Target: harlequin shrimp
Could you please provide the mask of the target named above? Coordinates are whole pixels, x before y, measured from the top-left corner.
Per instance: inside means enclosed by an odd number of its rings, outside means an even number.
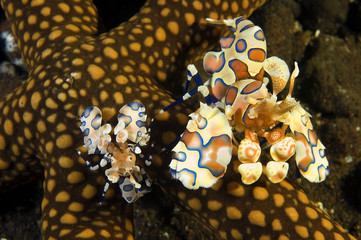
[[[212,186],[225,172],[228,164],[231,160],[232,142],[238,146],[239,170],[243,184],[251,184],[258,180],[262,173],[262,164],[259,160],[261,149],[259,138],[265,139],[270,146],[270,153],[272,160],[267,163],[266,168],[267,176],[271,182],[278,183],[286,177],[289,167],[287,160],[295,154],[297,166],[303,176],[311,182],[322,182],[329,173],[328,162],[324,152],[325,148],[315,134],[310,120],[310,116],[291,95],[295,80],[299,72],[297,62],[291,76],[287,65],[284,61],[277,57],[266,58],[266,41],[262,29],[243,17],[233,19],[223,20],[205,19],[210,24],[227,25],[235,35],[220,39],[221,52],[210,51],[204,55],[203,66],[206,72],[212,75],[204,84],[194,65],[190,64],[188,68],[185,95],[160,111],[162,113],[199,92],[205,97],[206,105],[201,103],[200,109],[190,115],[191,119],[188,124],[177,145],[172,149],[175,153],[169,167],[173,177],[180,180],[185,187],[192,189]],[[284,100],[277,100],[277,95],[284,89],[289,81],[289,93]],[[273,93],[269,92],[266,86],[269,80],[263,76],[266,71],[272,80]],[[238,143],[232,131],[244,133],[245,137]],[[188,92],[189,85],[193,78],[198,87]],[[292,131],[286,134],[288,127]]]
[[[96,170],[109,164],[111,167],[104,171],[107,178],[101,198],[100,203],[101,203],[109,186],[109,182],[118,183],[123,198],[129,203],[133,202],[146,193],[150,191],[150,182],[144,170],[136,165],[136,156],[141,153],[141,147],[145,146],[149,139],[149,135],[145,126],[147,116],[145,112],[145,107],[140,102],[132,102],[125,105],[119,110],[118,123],[114,129],[115,143],[113,143],[110,134],[112,128],[110,124],[101,125],[102,119],[102,113],[100,109],[94,106],[88,107],[84,110],[80,118],[81,124],[80,128],[84,137],[84,147],[88,150],[88,154],[102,154],[103,156],[99,163],[94,166],[78,151],[78,153],[85,161],[90,170]]]
[[[211,187],[219,178],[223,176],[231,159],[232,153],[232,131],[227,119],[223,113],[217,108],[213,108],[200,102],[201,106],[196,112],[190,114],[191,119],[188,123],[186,129],[177,145],[172,150],[176,152],[170,165],[172,175],[183,182],[184,186],[190,189],[196,189],[200,187]],[[195,158],[199,161],[197,163],[193,162]]]

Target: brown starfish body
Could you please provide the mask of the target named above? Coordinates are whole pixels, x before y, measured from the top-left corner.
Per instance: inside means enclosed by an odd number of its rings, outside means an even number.
[[[103,174],[92,174],[75,150],[83,144],[78,119],[84,109],[92,104],[101,108],[104,120],[114,122],[119,108],[127,102],[137,100],[142,101],[151,116],[172,100],[160,82],[168,81],[171,74],[185,66],[184,60],[191,61],[203,54],[219,40],[218,32],[206,27],[199,28],[200,18],[211,17],[215,19],[251,14],[263,1],[163,1],[150,1],[130,20],[106,33],[97,35],[97,10],[90,0],[49,1],[41,0],[1,0],[2,6],[10,22],[29,72],[29,80],[0,101],[0,189],[5,190],[19,183],[32,180],[44,171],[44,198],[42,204],[42,230],[45,239],[133,239],[132,208],[118,197],[119,193],[110,189],[101,207],[97,205],[105,179]],[[154,156],[153,165],[146,170],[165,190],[205,223],[220,234],[221,238],[234,239],[301,239],[353,239],[343,229],[309,201],[304,194],[285,181],[280,184],[272,184],[264,178],[250,186],[242,185],[235,170],[238,166],[232,166],[223,179],[210,189],[189,191],[170,178],[168,167],[170,156],[165,154]],[[154,125],[152,140],[160,147],[177,137],[174,128],[181,131],[186,120],[185,111],[178,106],[174,112],[170,111],[158,116]]]

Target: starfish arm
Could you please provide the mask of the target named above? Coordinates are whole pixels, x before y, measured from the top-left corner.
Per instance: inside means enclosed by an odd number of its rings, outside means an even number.
[[[27,66],[29,72],[40,65],[48,62],[50,58],[54,58],[55,49],[61,49],[75,41],[82,36],[89,36],[94,35],[97,31],[97,11],[91,0],[78,1],[74,0],[68,0],[59,2],[55,1],[34,0],[20,1],[16,1],[2,0],[1,3],[8,19],[11,24],[11,28],[14,35],[17,39],[18,45],[22,52],[23,59]],[[59,54],[59,58],[64,57]]]
[[[85,25],[84,21],[88,19],[86,30],[79,30],[79,34],[94,33],[96,29],[96,11],[91,2],[87,0],[82,8],[72,2],[53,3],[44,1],[5,1],[1,3],[11,24],[13,32],[17,39],[19,47],[22,51],[22,56],[28,67],[29,73],[29,79],[22,85],[0,102],[1,107],[4,111],[0,118],[3,125],[0,136],[0,147],[1,177],[0,185],[5,189],[13,186],[12,181],[23,182],[31,181],[34,177],[38,177],[41,170],[40,162],[35,158],[41,158],[38,151],[39,140],[48,131],[45,121],[39,119],[40,115],[46,116],[40,112],[45,99],[41,87],[49,86],[53,78],[49,77],[49,72],[61,74],[63,70],[64,57],[61,53],[62,47],[69,44],[74,35],[73,30],[80,29]],[[65,18],[64,13],[74,14],[72,18]],[[39,131],[36,137],[34,131]],[[79,14],[80,10],[84,14]],[[52,95],[49,91],[47,95]]]
[[[29,126],[22,128],[18,125],[23,119],[23,115],[16,111],[10,110],[10,103],[14,104],[19,103],[15,96],[15,93],[11,93],[5,100],[0,101],[0,108],[4,111],[0,119],[1,126],[0,135],[0,189],[4,191],[14,187],[19,184],[23,184],[41,176],[43,172],[43,169],[39,161],[35,156],[37,154],[35,141],[33,143],[34,136]],[[25,86],[22,86],[17,89],[18,92],[25,92]],[[24,114],[32,118],[32,113],[28,112]]]
[[[76,158],[72,155],[66,155],[60,150],[53,150],[62,158],[58,159],[60,165],[55,165],[60,168],[56,170],[52,170],[54,166],[45,169],[45,177],[43,185],[44,189],[44,197],[42,203],[42,230],[43,234],[46,239],[75,239],[79,238],[88,239],[106,239],[110,237],[113,239],[132,239],[133,233],[133,205],[126,203],[121,197],[119,193],[119,188],[115,185],[108,189],[106,197],[100,206],[99,204],[101,192],[105,182],[103,175],[99,170],[94,172],[90,171],[81,171],[77,165],[84,165],[84,161],[80,157]],[[113,200],[110,196],[115,196]]]
[[[49,81],[54,80],[54,73],[62,74],[64,63],[69,62],[69,58],[62,53],[63,48],[75,41],[81,36],[95,34],[97,30],[97,11],[91,1],[64,1],[60,2],[48,1],[11,1],[3,0],[1,4],[10,22],[13,33],[16,38],[29,72],[29,79],[14,92],[9,94],[0,104],[4,110],[0,119],[4,124],[0,136],[0,162],[2,171],[0,185],[5,189],[13,186],[12,181],[23,182],[30,181],[40,175],[41,169],[40,162],[35,158],[41,158],[36,146],[38,144],[39,136],[45,134],[48,130],[45,122],[39,119],[41,106],[45,103],[43,92],[39,91],[42,83],[44,87],[51,85]],[[20,127],[22,121],[28,126]],[[53,74],[51,79],[49,75],[50,70]],[[16,111],[9,110],[10,105]],[[28,93],[35,90],[32,95]],[[38,136],[33,135],[38,131]],[[5,162],[11,159],[11,163]],[[22,112],[25,108],[29,109]]]
[[[106,56],[115,57],[119,55],[121,59],[126,59],[127,63],[123,65],[131,74],[135,68],[139,68],[142,75],[164,82],[168,79],[170,74],[177,70],[179,66],[183,67],[194,61],[204,55],[204,52],[214,47],[220,37],[220,29],[215,28],[200,22],[209,17],[220,19],[234,17],[236,11],[247,17],[257,8],[265,2],[263,1],[256,1],[251,4],[245,3],[241,1],[232,3],[217,1],[184,1],[173,0],[169,1],[148,1],[139,12],[128,21],[106,33],[102,34],[99,38],[108,48],[103,51]],[[221,6],[223,11],[218,11]]]

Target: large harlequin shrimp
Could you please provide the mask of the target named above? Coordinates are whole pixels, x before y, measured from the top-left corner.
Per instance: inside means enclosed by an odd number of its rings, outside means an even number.
[[[177,145],[172,150],[176,152],[170,165],[172,176],[182,181],[185,186],[190,189],[197,189],[200,187],[211,187],[219,178],[223,176],[230,161],[232,154],[232,131],[227,119],[223,113],[217,108],[213,108],[200,102],[201,107],[189,116],[193,119],[188,122],[186,129]]]
[[[287,65],[284,61],[277,57],[266,58],[266,42],[262,29],[243,17],[222,21],[207,19],[207,23],[227,25],[234,32],[234,36],[220,39],[222,51],[218,52],[211,51],[204,56],[203,63],[204,69],[213,76],[203,84],[196,68],[192,64],[188,66],[188,74],[185,95],[163,109],[161,113],[199,92],[204,96],[208,106],[201,104],[201,108],[194,113],[190,115],[191,119],[178,144],[173,148],[174,154],[170,167],[172,175],[183,183],[187,188],[210,187],[223,175],[231,158],[231,154],[221,154],[221,151],[230,151],[232,144],[223,142],[209,141],[209,145],[204,145],[210,138],[215,139],[220,136],[225,135],[238,145],[238,158],[241,163],[238,168],[244,184],[251,184],[258,180],[262,173],[262,164],[258,161],[261,153],[261,148],[258,138],[262,137],[271,145],[270,153],[273,160],[268,162],[266,169],[267,176],[273,184],[283,180],[287,174],[289,166],[286,161],[295,154],[297,165],[302,175],[311,182],[322,182],[328,173],[328,162],[324,154],[325,148],[316,136],[309,118],[310,116],[291,95],[295,80],[299,72],[297,62],[291,76]],[[285,99],[278,101],[277,96],[285,87],[289,81],[289,93]],[[204,149],[212,154],[212,162],[218,164],[209,164],[204,166]],[[238,144],[231,130],[245,133],[245,138]],[[268,73],[272,80],[273,92],[269,92],[267,88],[268,78],[263,78],[264,72]],[[188,92],[191,79],[194,79],[198,87]],[[210,121],[208,117],[212,111],[219,121]],[[289,126],[292,133],[285,134]],[[217,126],[217,132],[209,131]],[[229,124],[225,123],[224,119],[228,119]],[[223,166],[221,171],[219,163]],[[206,126],[204,130],[200,126]]]
[[[310,120],[310,116],[299,104],[291,113],[290,124],[290,128],[294,135],[294,138],[296,142],[296,163],[302,175],[307,179],[312,182],[320,182],[325,179],[329,172],[328,166],[328,162],[324,152],[325,148],[321,142],[317,137]]]
[[[210,51],[204,57],[203,62],[203,66],[207,73],[212,75],[210,79],[204,83],[202,81],[195,66],[192,64],[188,65],[187,77],[187,81],[185,89],[186,94],[184,96],[163,109],[160,113],[164,112],[183,101],[199,92],[204,96],[207,104],[218,104],[224,97],[228,87],[238,80],[250,78],[259,80],[263,80],[263,62],[266,57],[266,40],[263,32],[260,27],[255,25],[249,20],[243,17],[220,21],[208,18],[205,20],[209,23],[214,24],[224,24],[230,27],[235,36],[223,38],[220,41],[222,51],[218,52]],[[188,91],[189,85],[192,78],[199,87],[189,92]]]
[[[264,69],[271,77],[273,85],[273,94],[268,93],[264,84],[254,80],[245,80],[239,81],[234,84],[228,89],[224,99],[226,116],[231,121],[231,125],[238,131],[246,130],[246,136],[239,145],[238,152],[238,157],[242,164],[239,168],[244,184],[251,184],[259,178],[262,172],[262,167],[257,162],[260,155],[260,148],[255,149],[259,144],[257,136],[264,137],[271,146],[270,151],[271,156],[274,161],[269,161],[266,167],[266,173],[271,182],[277,183],[283,180],[287,174],[288,170],[288,164],[286,161],[296,153],[296,163],[302,174],[305,178],[312,182],[319,182],[323,181],[328,173],[328,163],[324,153],[324,147],[315,134],[307,112],[301,106],[291,95],[293,89],[294,81],[299,72],[297,64],[295,62],[295,69],[290,76],[287,64],[282,60],[276,57],[271,57],[264,61]],[[285,99],[281,101],[277,101],[276,95],[283,90],[290,77],[290,87],[289,92]],[[289,125],[292,134],[286,135],[286,131]],[[249,137],[247,131],[251,131],[254,137]],[[281,127],[274,127],[280,123]]]
[[[110,124],[101,125],[102,118],[102,114],[99,108],[93,106],[89,107],[84,110],[80,119],[81,123],[80,128],[84,136],[84,145],[87,149],[89,154],[104,154],[98,165],[92,166],[81,154],[79,150],[78,153],[85,161],[88,167],[92,170],[96,170],[109,164],[111,167],[104,171],[107,178],[101,198],[101,203],[109,186],[109,182],[118,183],[123,197],[128,203],[133,202],[146,193],[150,191],[150,182],[144,170],[136,165],[136,157],[141,151],[140,147],[146,145],[149,139],[149,135],[145,126],[147,116],[143,105],[138,102],[132,102],[125,105],[119,110],[118,123],[114,130],[116,143],[113,143],[109,134],[112,128]]]

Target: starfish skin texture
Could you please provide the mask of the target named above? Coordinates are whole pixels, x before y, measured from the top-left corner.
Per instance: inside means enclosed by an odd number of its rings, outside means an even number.
[[[16,37],[29,73],[27,81],[0,101],[0,189],[4,191],[21,183],[30,181],[44,174],[42,210],[42,229],[44,239],[133,239],[132,206],[122,200],[118,191],[109,188],[102,205],[97,205],[106,179],[101,171],[95,174],[89,170],[76,151],[84,144],[79,127],[79,117],[85,108],[92,105],[99,107],[103,113],[103,122],[115,123],[118,109],[128,102],[139,100],[145,105],[150,117],[154,117],[159,110],[173,101],[163,85],[177,85],[170,81],[172,75],[201,56],[218,42],[220,32],[215,28],[198,25],[201,20],[207,17],[218,19],[249,15],[265,1],[161,1],[148,1],[138,14],[109,32],[98,34],[97,10],[91,1],[81,0],[53,1],[37,0],[2,0],[1,3]],[[305,194],[286,181],[273,185],[264,176],[255,184],[248,186],[242,184],[237,170],[238,162],[234,161],[224,177],[211,188],[194,191],[185,189],[179,182],[171,179],[168,166],[171,157],[169,152],[160,153],[156,151],[152,165],[146,168],[147,173],[171,196],[224,239],[325,239],[355,239],[325,213],[310,202]],[[156,117],[152,131],[152,140],[157,150],[175,139],[184,128],[188,112],[183,105]]]

